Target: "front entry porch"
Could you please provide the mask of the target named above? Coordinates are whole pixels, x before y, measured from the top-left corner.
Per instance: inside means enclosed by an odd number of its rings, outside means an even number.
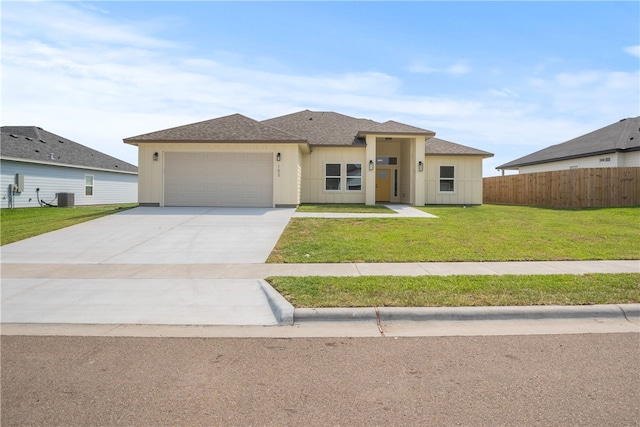
[[[375,185],[367,187],[366,204],[385,203],[403,203],[411,205],[424,205],[424,176],[423,169],[418,166],[424,163],[424,137],[390,136],[374,136],[367,135],[367,155],[369,159],[375,158],[369,162],[369,169],[367,179],[374,181]]]

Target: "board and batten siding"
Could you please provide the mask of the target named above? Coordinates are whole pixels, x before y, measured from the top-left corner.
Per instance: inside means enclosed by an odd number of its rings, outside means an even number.
[[[10,185],[15,183],[16,174],[22,174],[24,178],[24,188],[22,192],[14,195],[13,204],[14,208],[31,207],[39,207],[36,189],[40,189],[39,194],[40,200],[56,205],[56,193],[74,193],[74,204],[78,206],[126,203],[137,203],[137,173],[121,173],[98,170],[6,160],[1,161],[1,187],[0,196],[2,208],[8,208],[12,196],[10,192]],[[91,175],[94,179],[94,193],[91,197],[85,195],[85,175]]]
[[[482,157],[478,156],[426,156],[424,172],[425,176],[425,204],[475,205],[482,205],[482,198],[483,183],[482,174]],[[439,174],[440,166],[455,166],[455,191],[451,193],[443,192],[439,191]]]
[[[140,204],[150,204],[164,206],[164,171],[166,156],[168,152],[213,153],[217,152],[224,153],[270,153],[273,158],[273,206],[290,205],[298,205],[300,200],[298,179],[300,157],[298,144],[285,143],[281,144],[261,143],[190,143],[178,142],[156,143],[152,142],[146,143],[139,144],[139,190],[138,199]],[[276,154],[281,153],[281,161],[276,161]],[[156,151],[158,155],[158,160],[153,160]]]
[[[367,171],[366,152],[364,147],[314,147],[312,152],[303,156],[302,173],[302,188],[301,203],[365,203],[366,196],[365,192]],[[345,174],[345,168],[347,163],[362,163],[362,189],[359,191],[347,191],[344,186]],[[325,163],[340,163],[342,175],[342,187],[340,191],[329,191],[325,190]]]

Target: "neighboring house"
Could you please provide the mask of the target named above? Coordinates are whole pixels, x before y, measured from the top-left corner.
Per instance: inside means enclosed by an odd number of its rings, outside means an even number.
[[[63,193],[64,199],[60,205],[89,205],[127,203],[136,203],[138,174],[136,166],[115,158],[34,126],[2,126],[1,131],[0,158],[1,167],[1,208],[49,206],[57,206],[60,201],[56,195]]]
[[[616,167],[640,167],[640,117],[625,119],[595,131],[560,144],[554,145],[497,167],[496,170],[517,170],[521,173],[528,173],[583,168]]]
[[[395,202],[416,205],[435,204],[478,205],[482,203],[482,160],[494,154],[434,138],[434,132],[392,121],[381,123],[365,119],[359,119],[332,112],[305,111],[261,121],[237,114],[124,139],[125,143],[139,146],[139,204],[156,206],[247,206],[266,207],[295,206],[301,203],[358,203]]]

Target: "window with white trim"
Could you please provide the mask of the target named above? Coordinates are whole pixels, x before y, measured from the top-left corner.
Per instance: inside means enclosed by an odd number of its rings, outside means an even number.
[[[346,163],[346,191],[362,191],[362,163]]]
[[[440,166],[439,187],[439,192],[455,192],[455,166]]]
[[[325,163],[325,191],[340,191],[342,187],[341,186],[341,163]]]
[[[85,175],[85,195],[88,196],[92,196],[94,193],[94,177],[91,175]]]

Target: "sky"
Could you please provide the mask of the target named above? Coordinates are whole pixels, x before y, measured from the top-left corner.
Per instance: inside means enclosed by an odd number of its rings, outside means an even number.
[[[495,157],[484,160],[484,177],[501,174],[495,167],[551,145],[561,143],[626,118],[640,116],[640,1],[534,2],[512,1],[311,2],[125,1],[1,1],[1,124],[38,127],[137,165],[137,147],[122,143],[123,138],[237,113],[261,120],[304,110],[329,111],[380,121],[394,120],[436,132],[436,137],[494,153]]]

